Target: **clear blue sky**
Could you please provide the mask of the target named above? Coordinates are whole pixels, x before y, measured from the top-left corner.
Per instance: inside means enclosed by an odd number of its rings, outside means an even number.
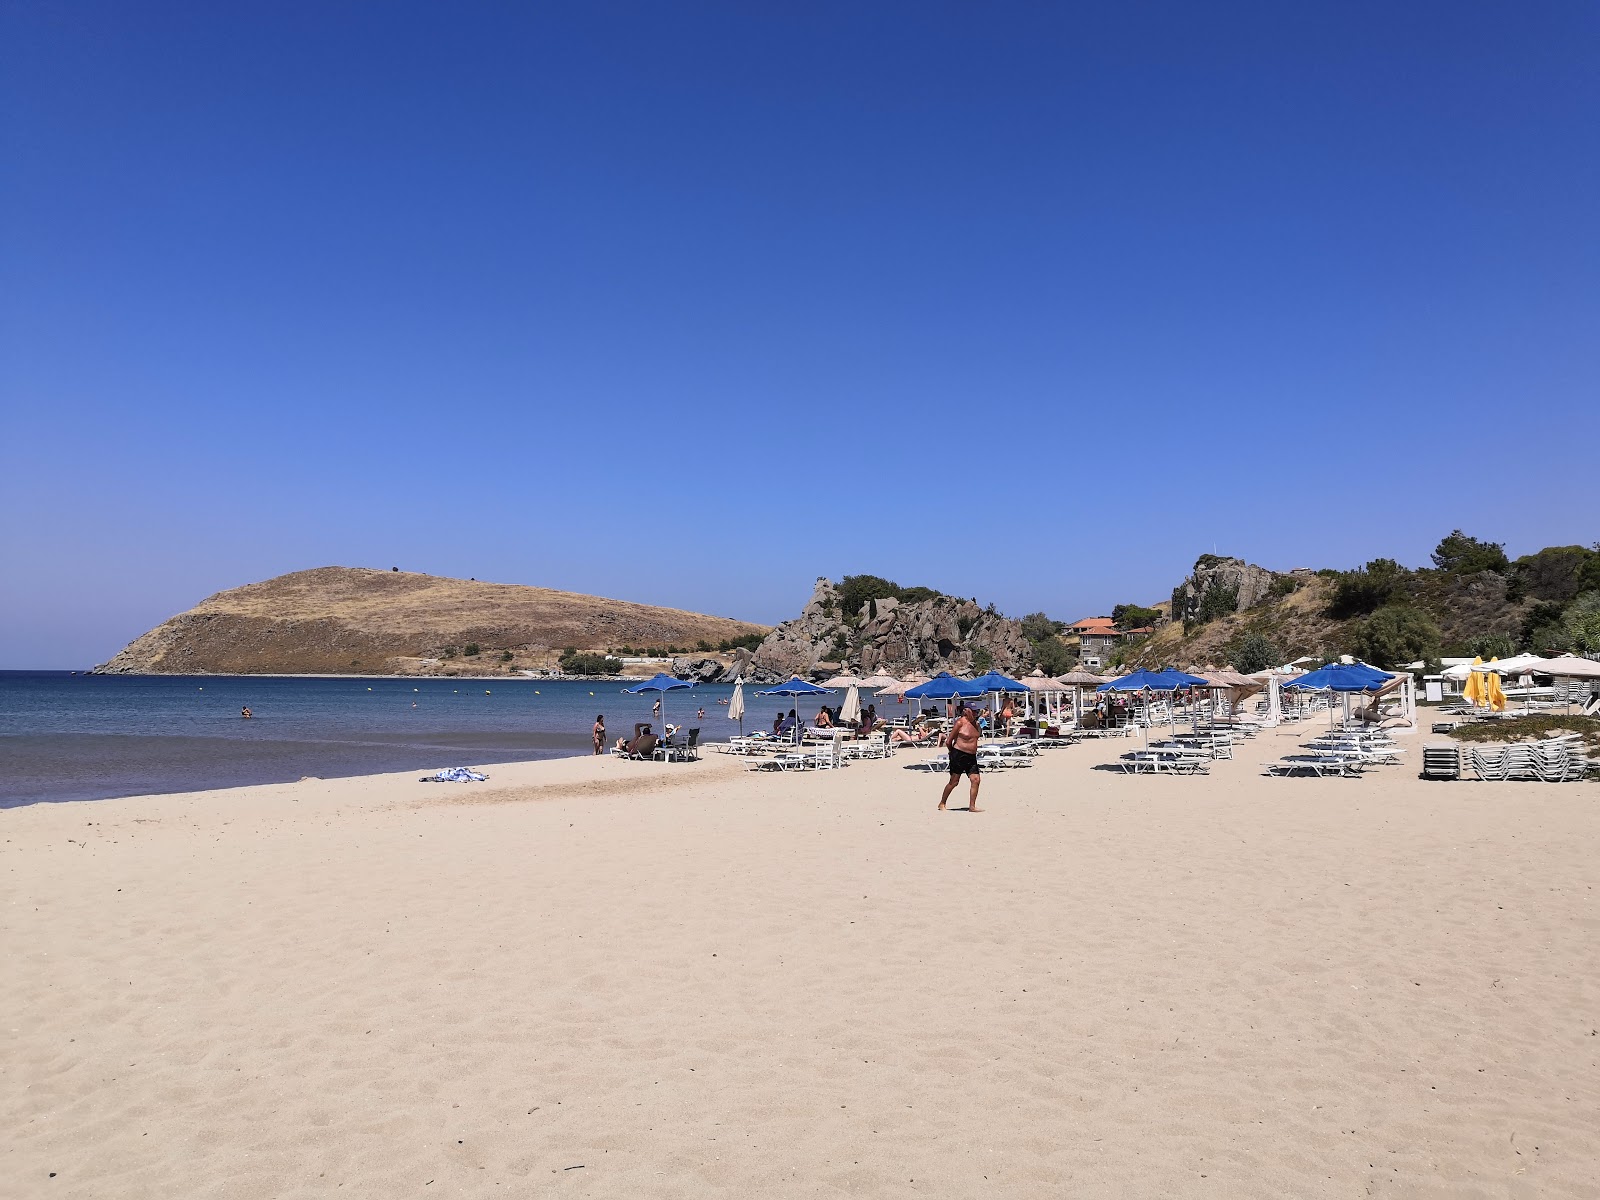
[[[1348,565],[1382,554],[1416,565],[1453,526],[1527,550],[1600,537],[1594,497],[1600,345],[1600,16],[1594,4],[730,4],[8,4],[0,12],[0,434],[0,667],[87,665],[214,590],[331,562],[535,583],[775,622],[795,613],[817,575],[866,571],[1067,619],[1165,595],[1201,551],[1233,552],[1274,567]],[[1504,470],[1463,468],[1472,450],[1503,451]]]

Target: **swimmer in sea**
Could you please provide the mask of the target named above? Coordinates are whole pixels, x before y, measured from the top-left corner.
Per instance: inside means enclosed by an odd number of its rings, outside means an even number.
[[[249,719],[253,716],[252,710],[248,706],[242,707],[241,714],[242,718]]]

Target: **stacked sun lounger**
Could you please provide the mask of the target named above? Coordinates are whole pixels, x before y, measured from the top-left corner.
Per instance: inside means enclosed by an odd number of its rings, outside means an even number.
[[[1459,746],[1448,744],[1427,744],[1423,750],[1423,765],[1421,774],[1424,779],[1458,780],[1461,774],[1461,755]]]
[[[1575,734],[1545,740],[1490,747],[1470,747],[1465,754],[1466,762],[1479,780],[1507,780],[1557,782],[1580,780],[1591,765],[1583,752],[1581,738]]]

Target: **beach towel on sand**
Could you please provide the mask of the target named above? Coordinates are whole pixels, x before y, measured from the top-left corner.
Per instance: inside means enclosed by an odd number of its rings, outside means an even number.
[[[434,775],[421,777],[422,782],[475,782],[487,780],[487,776],[465,767],[458,767],[438,770]]]

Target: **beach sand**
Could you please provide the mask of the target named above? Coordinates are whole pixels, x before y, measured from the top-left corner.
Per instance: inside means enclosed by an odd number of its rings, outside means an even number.
[[[1309,733],[1289,727],[1249,743],[1205,778],[1130,777],[1092,769],[1131,745],[1120,741],[1060,749],[986,780],[983,814],[933,812],[941,777],[904,768],[922,754],[810,775],[749,776],[733,758],[672,766],[583,759],[490,768],[487,785],[422,785],[414,774],[16,809],[0,813],[0,937],[3,941],[0,1195],[7,1197],[642,1196],[1594,1197],[1600,1184],[1600,790],[1594,785],[1423,783],[1410,760],[1358,780],[1264,779],[1258,765]]]

